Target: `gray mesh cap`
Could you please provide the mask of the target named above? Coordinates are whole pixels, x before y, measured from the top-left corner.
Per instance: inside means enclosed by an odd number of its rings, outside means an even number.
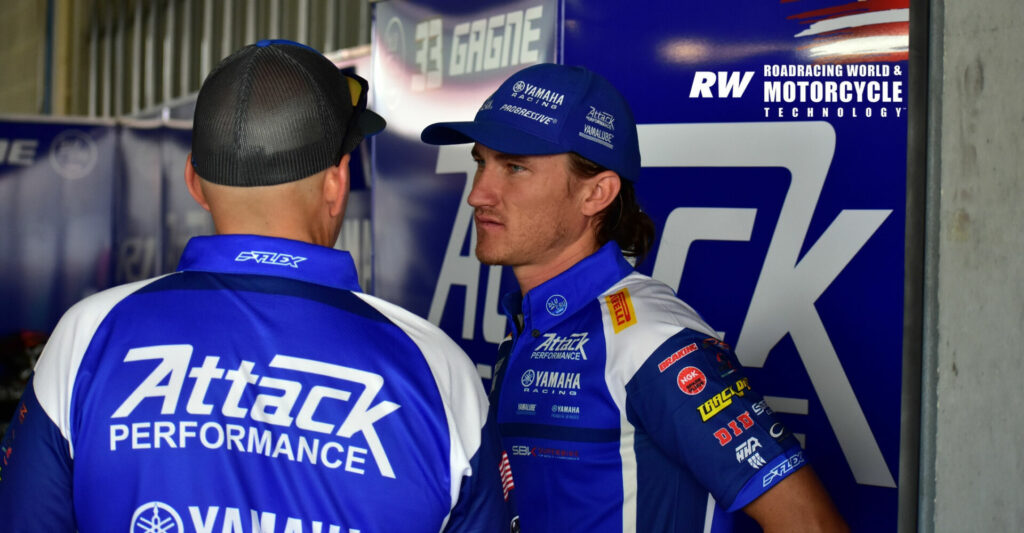
[[[366,80],[352,74],[343,73],[329,60],[314,49],[296,42],[281,40],[264,40],[242,48],[223,60],[206,78],[197,96],[192,133],[192,164],[197,174],[208,181],[223,185],[244,187],[274,185],[299,180],[337,164],[343,155],[354,150],[362,139],[382,131],[385,120],[366,108],[368,85]]]

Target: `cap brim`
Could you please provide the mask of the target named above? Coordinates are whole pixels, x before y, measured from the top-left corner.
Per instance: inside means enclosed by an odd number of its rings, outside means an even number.
[[[524,131],[511,127],[506,123],[476,122],[449,122],[430,125],[421,132],[421,140],[426,143],[440,145],[469,143],[476,142],[503,153],[519,155],[541,155],[563,153],[569,151],[557,143],[546,140]]]
[[[361,132],[364,138],[372,136],[384,130],[386,126],[386,122],[384,118],[371,110],[367,109],[363,109],[358,118],[358,124]]]

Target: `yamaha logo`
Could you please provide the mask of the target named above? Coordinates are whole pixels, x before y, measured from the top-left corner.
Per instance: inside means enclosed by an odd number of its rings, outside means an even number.
[[[526,84],[522,81],[518,81],[514,84],[513,89],[513,91],[517,93],[523,92],[524,88],[525,90]]]
[[[179,533],[184,531],[182,519],[174,509],[165,503],[156,501],[143,504],[137,508],[132,518],[130,528],[130,533]]]
[[[549,297],[546,302],[546,309],[549,314],[553,316],[559,316],[565,313],[568,304],[564,296],[556,294]]]
[[[63,177],[70,180],[78,179],[87,176],[94,168],[98,160],[98,149],[95,142],[91,136],[84,132],[76,130],[65,130],[56,137],[52,143],[49,155],[50,162],[53,168]]]
[[[535,371],[531,369],[527,369],[523,374],[521,378],[521,383],[523,387],[530,387],[534,383],[535,377]]]

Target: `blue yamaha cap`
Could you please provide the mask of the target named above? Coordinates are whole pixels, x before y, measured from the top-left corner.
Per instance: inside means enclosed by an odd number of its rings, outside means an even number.
[[[429,144],[454,144],[477,142],[500,152],[519,155],[538,155],[574,152],[631,180],[636,180],[640,170],[640,157],[635,120],[624,97],[603,77],[583,67],[545,63],[528,67],[512,75],[484,102],[472,122],[446,122],[433,124],[424,129],[420,139]]]

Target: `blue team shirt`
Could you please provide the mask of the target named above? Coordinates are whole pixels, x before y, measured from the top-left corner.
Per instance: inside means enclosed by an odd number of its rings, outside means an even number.
[[[710,494],[718,505],[730,511],[741,509],[805,463],[799,445],[777,420],[760,395],[753,391],[732,351],[700,317],[664,284],[636,272],[611,242],[564,273],[522,295],[513,292],[502,301],[515,332],[501,344],[490,404],[512,472],[504,484],[518,513],[522,531],[662,532],[703,532]]]
[[[7,531],[57,531],[204,532],[239,531],[339,533],[455,531],[496,532],[501,507],[496,445],[482,431],[488,405],[474,365],[445,334],[419,317],[359,291],[354,264],[346,252],[284,239],[232,235],[194,238],[187,245],[176,273],[107,290],[77,304],[65,314],[50,338],[3,443],[0,459],[0,529]]]

